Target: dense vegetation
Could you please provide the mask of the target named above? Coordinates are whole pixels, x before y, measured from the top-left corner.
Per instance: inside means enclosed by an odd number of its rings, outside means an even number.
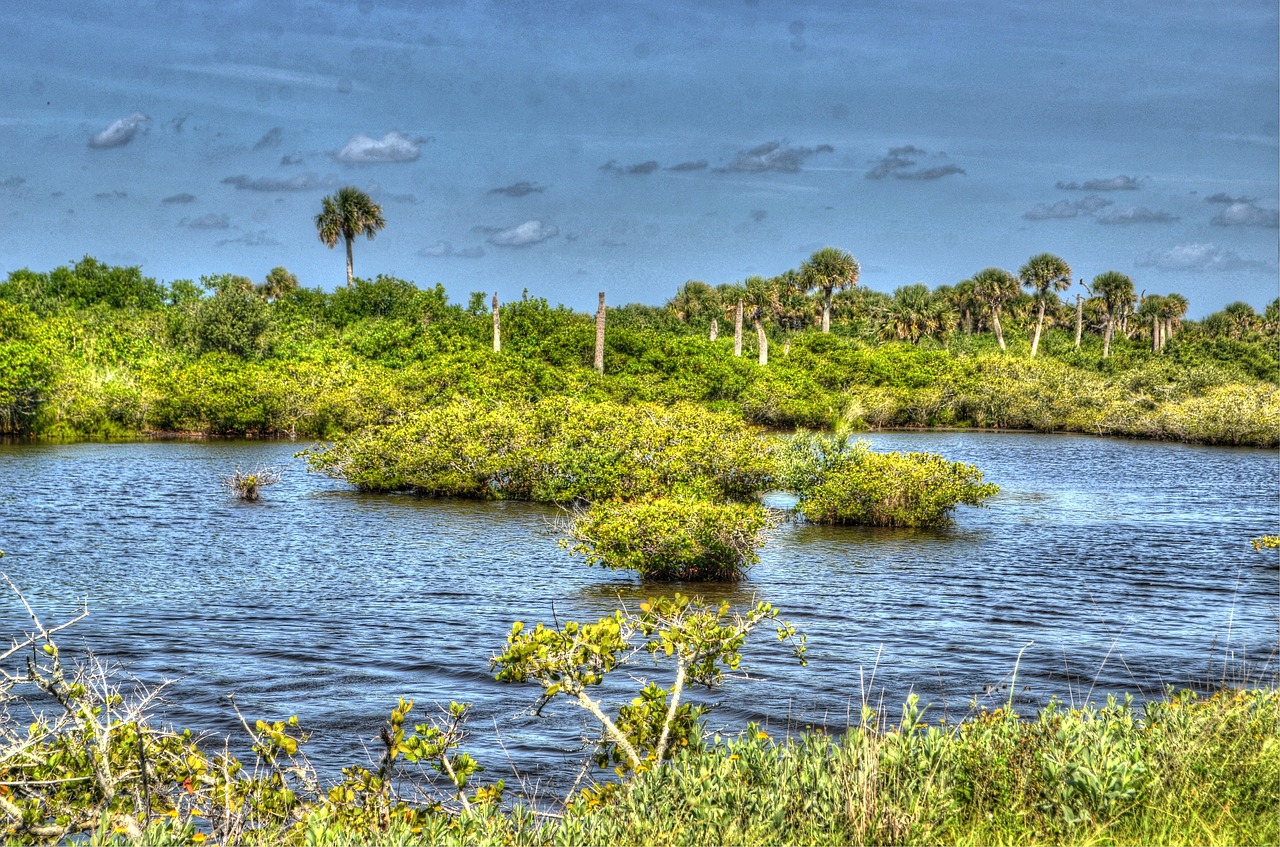
[[[690,281],[663,307],[632,305],[608,309],[604,375],[593,372],[593,317],[529,297],[499,307],[501,352],[493,352],[493,318],[480,292],[465,306],[449,303],[442,287],[423,289],[391,276],[359,281],[331,293],[304,288],[283,268],[274,269],[259,283],[229,274],[160,284],[133,268],[110,267],[90,258],[47,272],[15,271],[0,286],[0,434],[57,438],[125,437],[164,432],[327,438],[386,423],[446,401],[529,402],[560,396],[625,403],[694,403],[762,425],[784,427],[972,426],[1079,432],[1231,444],[1275,445],[1280,437],[1279,303],[1260,314],[1239,302],[1199,322],[1184,320],[1175,295],[1138,302],[1131,281],[1099,278],[1080,308],[1080,343],[1076,343],[1076,309],[1054,293],[1023,294],[1013,274],[989,268],[952,287],[906,286],[892,296],[849,286],[849,267],[817,254],[798,271],[720,289]],[[736,354],[731,321],[739,315],[747,325]],[[832,331],[819,331],[825,313]]]
[[[607,310],[603,374],[595,370],[596,320],[530,296],[489,311],[480,292],[464,307],[398,278],[357,279],[332,294],[304,288],[282,267],[259,282],[228,275],[165,284],[89,258],[47,273],[16,271],[0,284],[0,435],[53,438],[131,437],[153,432],[339,439],[310,454],[311,466],[368,490],[559,503],[571,510],[564,544],[592,564],[635,569],[648,580],[739,578],[776,520],[756,499],[771,486],[796,492],[799,512],[812,522],[911,525],[944,523],[957,503],[979,504],[995,491],[977,469],[927,454],[873,454],[847,432],[885,426],[1003,427],[1267,446],[1280,442],[1280,300],[1260,314],[1238,302],[1199,322],[1185,320],[1186,300],[1175,294],[1138,298],[1128,276],[1103,273],[1074,305],[1061,300],[1071,269],[1050,253],[1033,257],[1017,274],[991,267],[951,287],[904,286],[891,296],[856,288],[859,266],[846,252],[821,250],[794,271],[717,288],[691,280],[663,307],[632,305]],[[539,707],[574,702],[601,723],[595,763],[619,774],[573,794],[556,814],[505,793],[464,750],[466,705],[416,717],[413,702],[401,701],[382,729],[378,763],[347,768],[337,784],[322,784],[304,758],[305,733],[294,721],[244,723],[253,761],[236,759],[228,745],[149,725],[150,693],[119,684],[101,665],[63,666],[54,634],[39,626],[2,656],[28,661],[0,679],[0,730],[0,810],[10,842],[51,842],[77,837],[133,843],[601,843],[1274,842],[1280,839],[1280,700],[1275,691],[1227,692],[1208,701],[1183,693],[1136,713],[1129,703],[1017,717],[1007,708],[955,726],[927,724],[913,699],[895,727],[869,710],[843,736],[809,735],[777,743],[755,729],[743,738],[705,740],[686,686],[715,685],[736,666],[751,630],[770,623],[803,663],[804,641],[767,603],[741,613],[675,595],[588,623],[516,624],[492,665],[500,681],[540,686]],[[607,675],[637,674],[637,697],[612,709],[591,693]],[[326,244],[377,231],[322,219],[315,223]],[[54,705],[33,722],[15,719],[24,688]],[[239,497],[267,482],[254,471],[230,486]],[[637,671],[638,658],[667,663],[661,673]],[[770,437],[764,426],[803,430],[787,440]]]

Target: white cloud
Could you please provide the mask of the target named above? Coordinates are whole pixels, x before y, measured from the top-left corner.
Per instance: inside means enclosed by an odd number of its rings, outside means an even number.
[[[217,246],[240,245],[251,247],[279,246],[280,242],[274,239],[268,230],[261,230],[254,232],[247,232],[240,236],[221,240],[217,242]]]
[[[1255,203],[1257,198],[1244,196],[1234,197],[1223,192],[1220,192],[1205,198],[1205,202],[1213,204],[1217,204],[1228,205],[1240,203]]]
[[[1139,256],[1136,261],[1137,266],[1154,268],[1167,271],[1224,272],[1246,270],[1265,270],[1271,267],[1266,263],[1242,258],[1235,252],[1210,243],[1183,243],[1163,251],[1150,251]]]
[[[221,183],[232,185],[237,189],[264,192],[303,191],[312,189],[320,185],[321,181],[315,174],[307,173],[287,179],[268,177],[251,178],[246,175],[229,176],[223,179]]]
[[[1121,225],[1155,223],[1169,223],[1179,220],[1178,216],[1163,211],[1150,209],[1145,207],[1134,206],[1121,210],[1115,211],[1099,219],[1099,223],[1110,225]]]
[[[874,167],[866,173],[866,179],[881,180],[891,176],[900,180],[932,181],[952,175],[965,175],[964,169],[948,161],[945,153],[932,154],[932,158],[941,162],[931,167],[916,168],[920,158],[929,155],[926,150],[909,145],[889,149],[886,155],[874,162]]]
[[[523,197],[532,193],[539,193],[546,190],[543,186],[527,181],[520,181],[507,186],[497,187],[489,190],[488,194],[500,194],[516,198]]]
[[[223,64],[200,65],[181,64],[171,65],[173,69],[189,73],[219,77],[241,81],[287,85],[299,85],[323,89],[332,89],[336,83],[336,77],[321,74],[291,71],[272,67],[244,64],[222,63]]]
[[[211,213],[195,218],[182,218],[180,225],[188,228],[202,230],[224,230],[230,228],[230,220],[227,214]]]
[[[1122,190],[1136,190],[1140,187],[1139,180],[1134,177],[1122,175],[1110,178],[1088,180],[1082,183],[1070,182],[1057,182],[1056,187],[1061,190],[1109,191]]]
[[[433,245],[417,250],[417,255],[428,258],[459,258],[474,259],[483,257],[485,253],[484,249],[479,246],[455,250],[450,242],[442,240]]]
[[[419,158],[420,148],[418,144],[401,133],[393,131],[386,134],[380,140],[364,134],[355,135],[348,143],[334,154],[338,160],[349,164],[410,162]]]
[[[139,112],[117,120],[105,129],[93,136],[89,141],[89,147],[96,149],[105,149],[123,146],[131,142],[137,133],[139,126],[150,121],[149,117]]]
[[[497,231],[488,237],[488,242],[497,246],[516,247],[527,246],[541,242],[556,236],[560,232],[555,225],[536,220],[531,220],[510,228]]]
[[[1251,202],[1234,202],[1225,208],[1211,220],[1212,224],[1223,226],[1254,226],[1272,228],[1280,228],[1280,210],[1262,208]]]
[[[799,147],[789,147],[782,141],[769,141],[741,153],[723,169],[727,171],[733,171],[755,173],[772,171],[788,173],[798,172],[805,160],[817,153],[829,153],[834,151],[830,145],[824,144],[815,148]]]

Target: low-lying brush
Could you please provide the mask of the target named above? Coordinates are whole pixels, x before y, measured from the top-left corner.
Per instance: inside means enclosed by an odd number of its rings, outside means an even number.
[[[464,750],[468,706],[454,703],[440,713],[416,717],[414,702],[401,699],[382,728],[375,762],[347,767],[335,782],[322,782],[306,758],[307,735],[296,720],[241,722],[252,748],[251,761],[230,754],[230,742],[157,727],[148,719],[157,696],[99,662],[64,664],[55,637],[71,623],[46,628],[31,612],[32,629],[0,656],[23,665],[0,675],[0,824],[7,844],[43,844],[78,840],[119,845],[264,844],[935,844],[1004,843],[1274,844],[1280,834],[1280,694],[1276,690],[1224,691],[1204,700],[1187,690],[1137,708],[1129,699],[1070,709],[1054,702],[1031,718],[1005,708],[981,712],[959,724],[929,723],[916,696],[909,698],[895,727],[864,707],[860,724],[836,735],[810,732],[776,741],[755,725],[739,736],[704,739],[697,719],[704,709],[680,698],[684,686],[717,684],[737,666],[751,630],[771,623],[803,663],[805,641],[766,603],[740,614],[678,596],[652,600],[591,624],[516,625],[492,665],[501,681],[540,685],[540,702],[571,700],[599,719],[603,734],[592,757],[600,768],[618,764],[618,776],[574,791],[559,808],[536,807],[528,797],[510,795]],[[674,682],[640,680],[640,695],[614,711],[595,693],[606,675],[638,673],[646,653],[674,664]],[[29,725],[23,717],[33,694],[48,704]]]
[[[631,502],[607,501],[595,503],[574,515],[568,523],[568,537],[560,544],[583,556],[587,564],[636,571],[642,578],[664,581],[738,581],[749,567],[759,561],[758,551],[776,520],[759,503],[716,503],[711,501],[660,498]]]

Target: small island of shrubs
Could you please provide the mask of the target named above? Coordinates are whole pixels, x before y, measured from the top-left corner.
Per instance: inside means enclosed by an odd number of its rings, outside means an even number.
[[[661,405],[587,401],[560,397],[528,403],[482,404],[463,399],[424,409],[395,424],[367,427],[354,435],[308,453],[308,466],[372,492],[405,491],[423,495],[536,501],[572,507],[562,544],[591,564],[635,570],[643,579],[734,582],[752,565],[778,517],[758,501],[763,492],[782,489],[798,494],[800,515],[814,523],[910,527],[945,525],[957,504],[979,505],[999,491],[977,468],[925,453],[875,453],[865,441],[811,432],[782,437],[742,421],[738,416],[687,404]]]

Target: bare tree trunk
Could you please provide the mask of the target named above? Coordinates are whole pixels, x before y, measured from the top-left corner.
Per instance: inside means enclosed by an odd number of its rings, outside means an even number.
[[[1041,299],[1039,304],[1037,322],[1031,348],[1031,357],[1033,358],[1037,355],[1038,345],[1042,332],[1046,305],[1045,300]]]
[[[1151,328],[1152,338],[1152,353],[1159,353],[1161,346],[1161,323],[1158,317],[1153,316]]]
[[[789,352],[791,344],[791,338],[788,334],[784,339],[784,348],[783,352],[785,357],[789,356]]]
[[[830,329],[830,316],[832,296],[832,289],[828,288],[824,288],[824,302],[822,314],[821,329],[824,334],[829,333]]]
[[[734,335],[734,357],[741,357],[742,353],[743,324],[744,310],[743,303],[739,301],[736,306],[735,312]]]
[[[1111,344],[1114,333],[1115,320],[1108,314],[1104,331],[1104,341],[1103,358],[1109,358]]]
[[[1082,307],[1082,295],[1077,293],[1076,314],[1075,349],[1079,350],[1081,346],[1083,322]]]
[[[1002,327],[999,318],[999,313],[998,309],[992,309],[992,327],[996,336],[999,348],[1003,351],[1007,350],[1006,344],[1003,336]]]
[[[497,293],[494,293],[492,300],[493,343],[493,350],[495,353],[500,352],[501,348],[499,302]]]
[[[346,256],[347,286],[349,288],[353,287],[353,267],[352,244],[352,238],[346,236],[345,240]]]
[[[756,330],[758,345],[758,361],[759,365],[764,366],[768,364],[768,341],[762,322],[757,312],[753,317],[753,323]]]
[[[709,340],[714,342],[718,339],[719,329],[719,321],[718,316],[713,316],[709,336]]]
[[[605,293],[600,291],[598,309],[596,317],[596,336],[594,365],[597,372],[602,375],[604,371],[604,345],[606,314],[605,309]]]

